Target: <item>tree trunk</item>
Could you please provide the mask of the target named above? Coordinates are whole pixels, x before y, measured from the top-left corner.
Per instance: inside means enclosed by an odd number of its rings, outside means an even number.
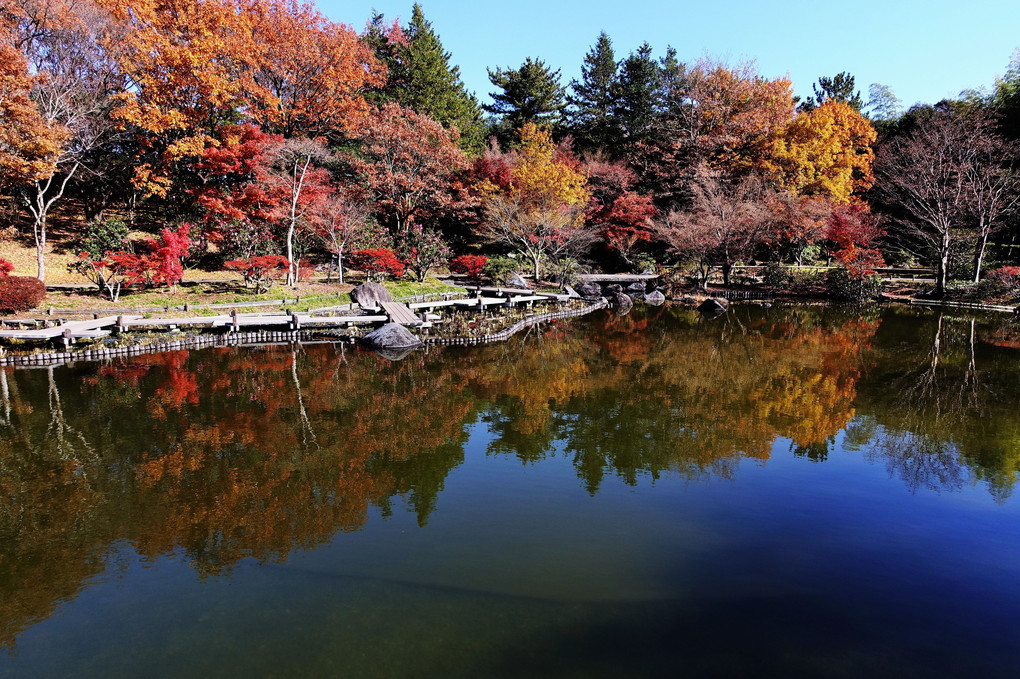
[[[988,229],[984,228],[983,219],[979,229],[979,240],[975,252],[974,265],[973,282],[976,283],[980,282],[983,259],[987,244],[988,238]]]
[[[724,286],[729,287],[730,283],[730,275],[732,267],[732,264],[728,262],[724,262],[722,265],[722,271]]]
[[[937,270],[936,287],[934,292],[937,297],[944,297],[947,287],[949,251],[947,247],[940,254]]]
[[[37,276],[40,281],[45,282],[46,273],[44,256],[46,243],[46,219],[44,214],[41,218],[37,218],[34,229],[37,253]]]

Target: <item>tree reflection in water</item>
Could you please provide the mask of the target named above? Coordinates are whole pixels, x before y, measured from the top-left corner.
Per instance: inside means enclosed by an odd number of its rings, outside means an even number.
[[[0,643],[11,647],[18,633],[109,567],[117,545],[128,544],[146,558],[183,552],[200,575],[223,574],[245,557],[271,563],[364,526],[372,506],[388,515],[399,497],[425,526],[451,471],[464,461],[464,444],[472,424],[485,425],[488,453],[535,464],[556,453],[571,459],[583,487],[594,495],[611,475],[633,485],[640,477],[733,478],[742,459],[766,462],[780,440],[797,454],[822,463],[841,432],[843,445],[882,462],[912,488],[954,489],[981,482],[1002,502],[1015,484],[1020,455],[1015,327],[990,322],[902,310],[858,314],[820,307],[738,308],[712,321],[686,309],[658,308],[545,325],[504,344],[468,350],[434,349],[394,362],[338,345],[164,353],[108,364],[43,370],[0,370]]]

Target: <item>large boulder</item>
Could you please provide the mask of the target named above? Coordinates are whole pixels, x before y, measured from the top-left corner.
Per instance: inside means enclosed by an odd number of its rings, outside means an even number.
[[[641,281],[637,281],[630,284],[623,290],[626,294],[634,296],[644,296],[646,289],[645,283]]]
[[[591,282],[581,282],[575,288],[578,294],[585,298],[597,298],[601,296],[602,292],[600,287],[597,283]]]
[[[633,307],[633,301],[629,296],[619,292],[615,293],[610,293],[607,297],[609,304],[613,307],[620,309],[626,309],[628,310]]]
[[[376,329],[361,338],[361,342],[371,348],[379,350],[407,349],[421,346],[421,341],[416,337],[404,326],[390,322]]]
[[[607,295],[623,293],[623,287],[619,284],[611,284],[606,287],[606,291]]]
[[[392,298],[388,290],[380,284],[370,281],[362,284],[354,288],[350,294],[353,301],[364,307],[379,307],[381,302],[391,302]]]
[[[658,290],[654,290],[644,296],[643,301],[647,304],[658,306],[665,303],[666,299],[663,293]]]
[[[728,307],[728,300],[721,298],[708,298],[697,307],[698,311],[708,314],[719,314],[725,312]]]

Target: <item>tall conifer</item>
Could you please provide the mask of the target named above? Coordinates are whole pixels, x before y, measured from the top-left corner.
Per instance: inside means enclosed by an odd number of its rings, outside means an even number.
[[[614,119],[613,108],[616,101],[618,85],[617,66],[611,41],[606,32],[601,32],[596,43],[586,56],[581,68],[581,81],[574,80],[571,84],[572,93],[568,98],[569,108],[567,112],[568,128],[574,136],[576,147],[579,151],[593,151],[601,149],[612,154],[616,152],[619,140],[619,128]]]

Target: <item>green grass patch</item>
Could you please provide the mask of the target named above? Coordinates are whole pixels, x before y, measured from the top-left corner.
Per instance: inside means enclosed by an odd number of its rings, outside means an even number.
[[[460,293],[465,291],[465,288],[450,285],[433,278],[428,278],[425,282],[419,283],[415,281],[385,281],[383,285],[395,299],[417,295],[451,293]]]

